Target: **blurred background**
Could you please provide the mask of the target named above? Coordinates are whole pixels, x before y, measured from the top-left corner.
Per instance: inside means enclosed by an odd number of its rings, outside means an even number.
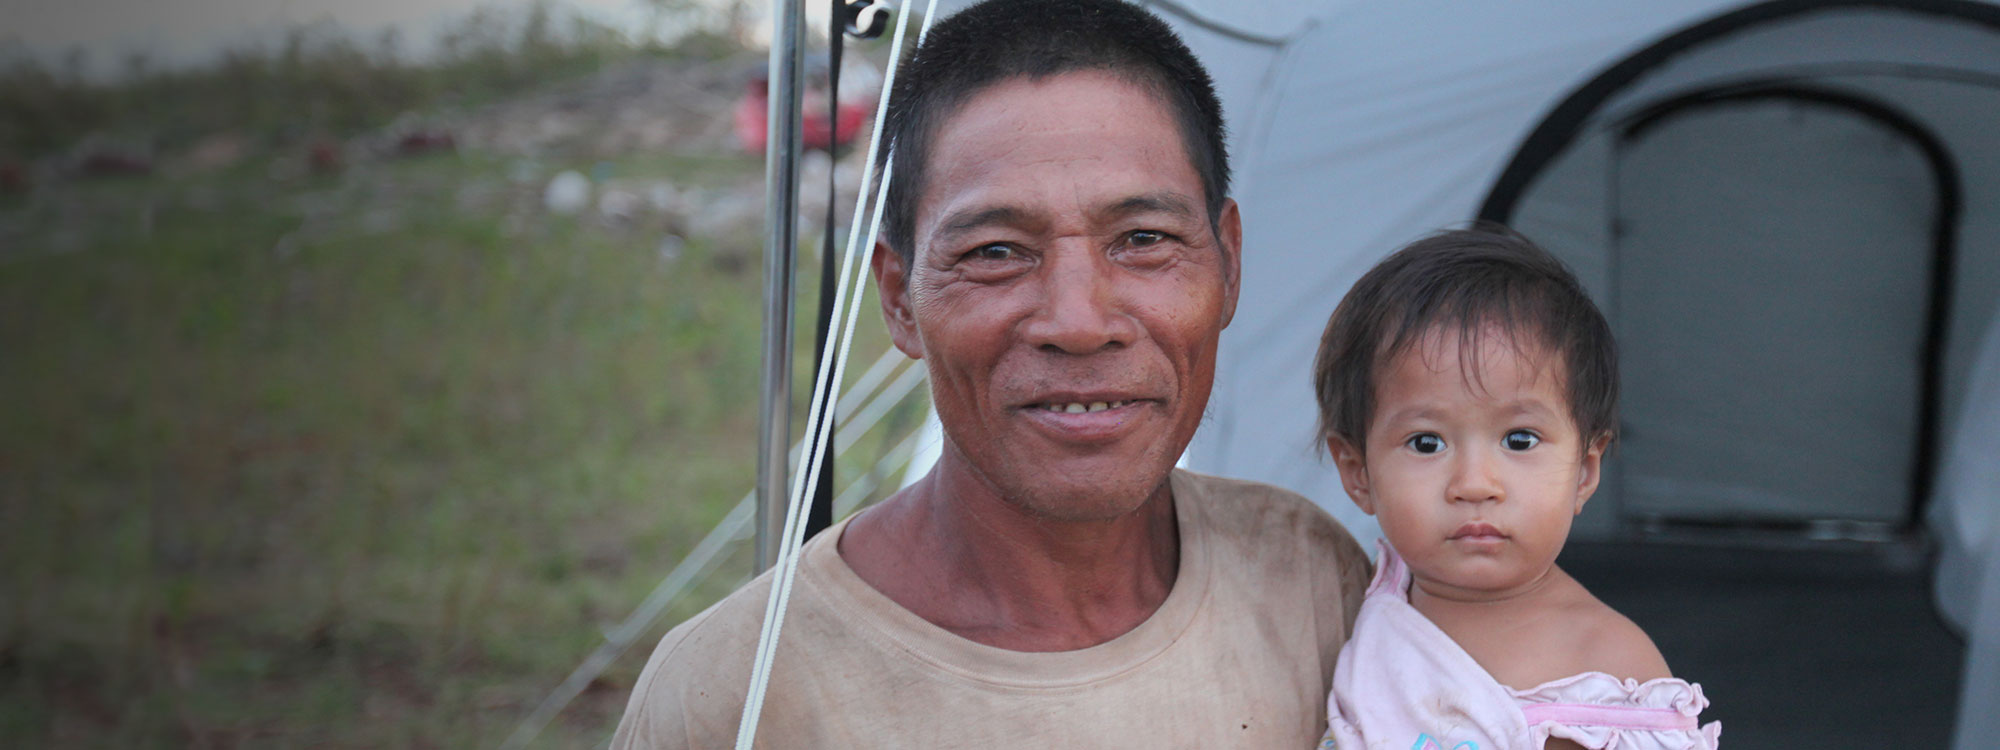
[[[752,488],[758,399],[763,210],[762,82],[769,31],[763,4],[746,1],[289,3],[212,2],[7,4],[0,30],[0,427],[0,747],[495,747],[616,629]],[[665,610],[632,621],[634,643],[537,736],[535,747],[603,746],[654,639],[749,576],[748,525],[720,532],[711,561],[688,570]],[[875,358],[889,348],[873,313],[864,314],[849,382],[873,378],[836,470],[846,509],[894,487],[877,468],[923,420],[921,369]],[[806,156],[799,350],[811,353],[811,303],[830,178],[841,180],[840,223],[846,223],[863,148],[827,147]],[[853,138],[878,89],[887,41],[850,44],[841,140]],[[809,103],[824,119],[824,56]]]

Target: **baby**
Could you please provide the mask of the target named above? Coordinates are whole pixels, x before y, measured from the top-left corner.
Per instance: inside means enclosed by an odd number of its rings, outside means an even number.
[[[1324,333],[1313,372],[1324,438],[1352,502],[1379,520],[1385,541],[1352,637],[1340,655],[1329,701],[1330,728],[1320,747],[1344,750],[1504,750],[1577,747],[1625,750],[1715,748],[1720,724],[1698,725],[1696,716],[1707,703],[1698,686],[1672,677],[1657,648],[1636,625],[1600,601],[1554,564],[1572,523],[1599,483],[1602,458],[1616,430],[1617,359],[1608,324],[1561,262],[1509,229],[1486,226],[1430,236],[1394,253],[1361,278],[1338,306]]]

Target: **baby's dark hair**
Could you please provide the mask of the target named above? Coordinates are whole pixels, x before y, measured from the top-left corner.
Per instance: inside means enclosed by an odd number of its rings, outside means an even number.
[[[1433,331],[1455,331],[1459,336],[1462,369],[1476,378],[1479,337],[1492,328],[1503,330],[1517,349],[1532,341],[1563,362],[1562,376],[1573,419],[1586,444],[1616,432],[1618,386],[1617,353],[1608,323],[1574,276],[1559,260],[1507,226],[1482,222],[1469,229],[1445,231],[1418,240],[1388,256],[1357,281],[1337,307],[1327,325],[1315,361],[1313,380],[1319,407],[1319,439],[1338,438],[1365,454],[1366,427],[1373,415],[1377,377],[1386,363],[1419,343]]]

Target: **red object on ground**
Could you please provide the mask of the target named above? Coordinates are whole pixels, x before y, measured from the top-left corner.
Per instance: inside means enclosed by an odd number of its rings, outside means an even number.
[[[425,130],[407,133],[399,139],[396,149],[399,155],[412,156],[437,151],[446,151],[455,150],[455,139],[450,132]]]
[[[768,97],[766,80],[760,78],[753,81],[747,86],[743,96],[737,101],[734,112],[734,130],[738,140],[746,152],[761,153],[765,151],[768,134]]]
[[[869,115],[868,106],[862,102],[844,102],[837,106],[834,119],[837,124],[837,130],[830,124],[823,92],[811,92],[806,95],[801,133],[803,144],[807,149],[830,150],[853,143]],[[769,132],[768,123],[769,102],[767,81],[761,77],[750,82],[734,110],[734,129],[739,142],[747,153],[761,153],[765,151]]]
[[[805,146],[810,149],[830,150],[835,147],[847,145],[853,142],[867,115],[866,109],[858,104],[847,103],[837,105],[834,113],[837,129],[829,127],[828,118],[823,106],[806,114],[803,121],[802,136]]]
[[[308,164],[311,170],[316,173],[327,174],[338,172],[343,164],[341,147],[337,142],[330,140],[318,140],[311,144],[308,151]]]

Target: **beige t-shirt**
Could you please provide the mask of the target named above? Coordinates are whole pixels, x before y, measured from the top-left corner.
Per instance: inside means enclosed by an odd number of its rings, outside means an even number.
[[[1158,610],[1138,627],[1106,643],[1075,651],[1046,653],[1013,652],[963,639],[912,614],[866,584],[840,559],[835,542],[845,522],[806,544],[779,645],[756,743],[758,748],[1311,748],[1325,730],[1325,697],[1339,650],[1346,641],[1370,575],[1368,560],[1349,533],[1307,500],[1280,488],[1177,471],[1170,477],[1181,538],[1179,570],[1173,588]],[[715,748],[734,743],[771,579],[768,573],[665,635],[642,673],[611,747],[615,748]]]

